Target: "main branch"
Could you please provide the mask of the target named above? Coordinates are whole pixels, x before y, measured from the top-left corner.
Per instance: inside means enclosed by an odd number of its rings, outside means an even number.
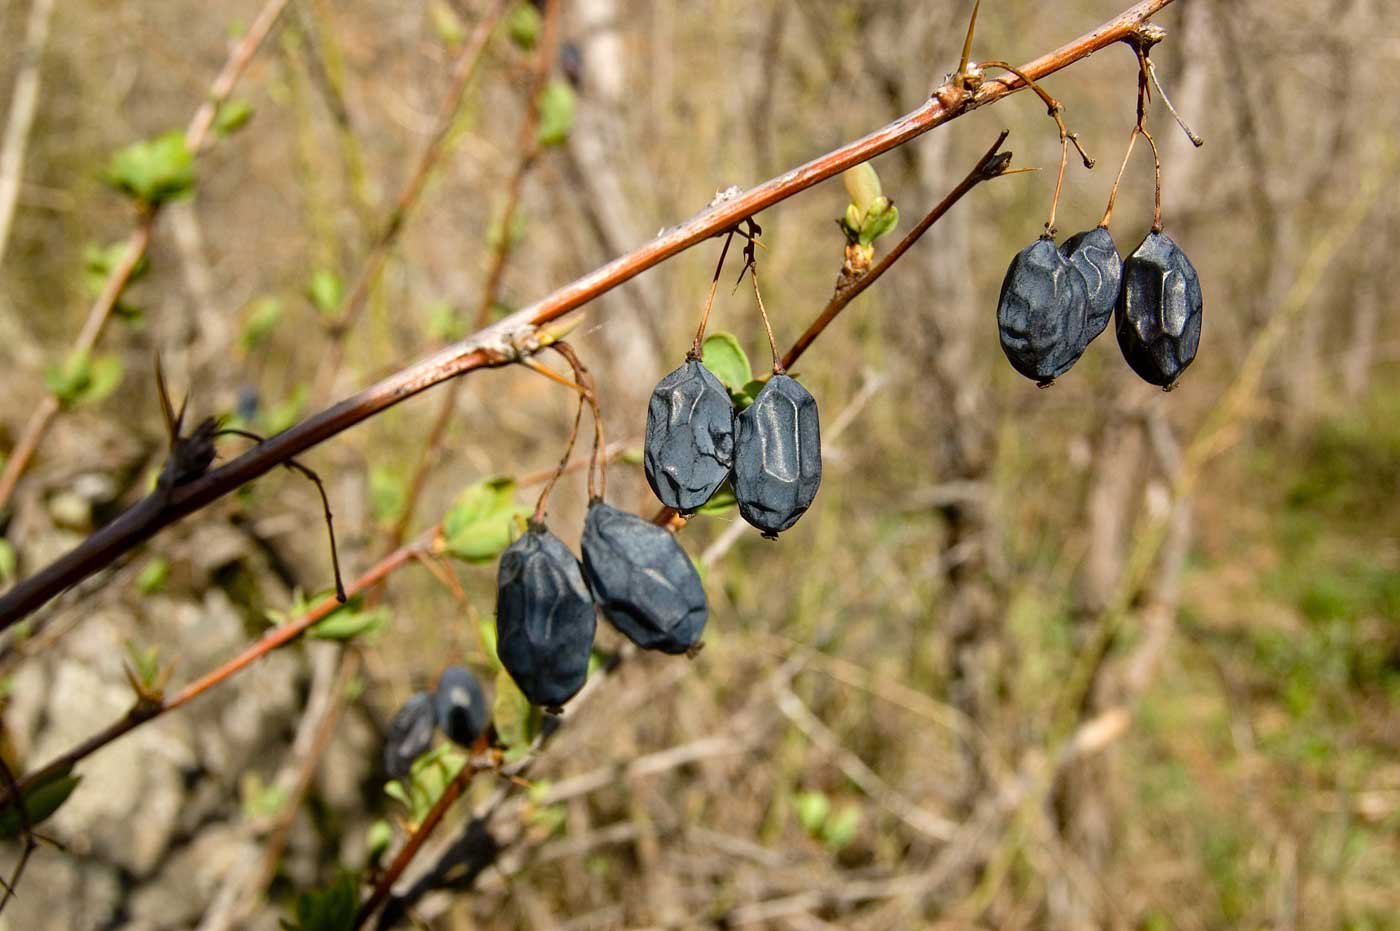
[[[636,250],[555,291],[538,302],[456,344],[423,359],[273,437],[220,468],[175,489],[159,508],[136,506],[90,536],[81,545],[17,585],[0,600],[0,631],[7,628],[50,599],[112,562],[163,529],[310,448],[432,386],[474,370],[508,364],[541,348],[538,328],[564,316],[637,275],[761,211],[975,109],[991,104],[1025,87],[1023,80],[987,82],[973,93],[950,82],[937,89],[923,105],[879,129],[698,214]],[[1018,69],[1037,81],[1134,34],[1141,23],[1174,0],[1143,0],[1106,23]]]

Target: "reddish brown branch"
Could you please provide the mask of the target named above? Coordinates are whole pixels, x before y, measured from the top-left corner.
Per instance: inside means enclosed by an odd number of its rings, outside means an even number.
[[[156,512],[136,507],[39,572],[22,581],[0,600],[0,630],[8,627],[51,598],[105,566],[167,526],[262,475],[288,459],[434,385],[476,369],[503,365],[540,348],[534,330],[567,314],[652,267],[759,212],[853,166],[899,146],[959,116],[1008,96],[1016,85],[989,81],[973,94],[946,84],[920,107],[884,127],[700,213],[642,247],[553,292],[549,296],[486,329],[417,362],[296,425],[218,469],[174,490]],[[1138,24],[1174,0],[1143,0],[1105,24],[1019,69],[1038,80],[1132,35]]]

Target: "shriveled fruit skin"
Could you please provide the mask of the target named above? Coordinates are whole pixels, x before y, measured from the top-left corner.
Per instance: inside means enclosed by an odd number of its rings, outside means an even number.
[[[700,577],[688,555],[669,531],[640,517],[597,500],[590,505],[582,537],[582,560],[584,575],[604,616],[621,632],[640,647],[677,655],[688,651],[698,643],[708,616],[707,598]]]
[[[390,778],[401,779],[409,774],[413,761],[428,749],[431,744],[436,721],[432,695],[426,692],[418,692],[413,695],[400,707],[391,720],[386,737],[383,753],[384,767]]]
[[[485,730],[490,721],[490,709],[477,678],[465,667],[454,665],[446,668],[441,675],[433,697],[437,724],[440,730],[452,741],[462,746],[471,746]]]
[[[1123,281],[1116,308],[1116,329],[1119,346],[1130,367],[1148,383],[1168,388],[1173,386],[1196,356],[1202,327],[1202,294],[1196,270],[1179,246],[1166,233],[1150,232],[1124,264]]]
[[[815,399],[799,382],[785,374],[774,374],[749,406],[736,419],[735,464],[733,487],[742,518],[771,537],[793,526],[815,499],[822,478],[818,409]]]
[[[1072,236],[1062,244],[1059,251],[1085,280],[1087,298],[1085,331],[1083,341],[1085,347],[1103,332],[1112,316],[1120,290],[1123,263],[1111,234],[1107,228],[1101,226]]]
[[[1084,278],[1057,249],[1052,239],[1043,237],[1021,251],[1012,261],[1005,276],[998,303],[997,317],[1001,347],[1016,371],[1044,386],[1069,370],[1081,355],[1086,344],[1087,291]]]
[[[499,659],[530,702],[548,708],[559,708],[579,691],[585,682],[596,625],[596,606],[582,576],[578,561],[560,539],[539,525],[533,525],[502,554],[498,571],[497,648]]]
[[[690,360],[667,375],[655,387],[648,407],[643,462],[647,480],[662,503],[683,513],[692,512],[708,501],[730,475],[734,456],[734,414],[732,401],[723,384],[700,361]]]

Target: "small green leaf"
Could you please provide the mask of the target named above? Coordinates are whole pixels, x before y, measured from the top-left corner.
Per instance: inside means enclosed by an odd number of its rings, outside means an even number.
[[[94,358],[88,371],[89,377],[87,383],[77,394],[71,403],[75,406],[100,402],[110,396],[120,384],[124,375],[124,364],[121,358],[114,354],[104,354]]]
[[[360,881],[356,874],[343,870],[326,888],[305,892],[298,896],[293,908],[293,918],[280,920],[283,931],[352,931],[356,926],[356,915],[360,905]]]
[[[356,597],[309,628],[308,634],[311,638],[344,642],[375,633],[386,625],[392,616],[389,609],[383,606],[370,609],[361,609],[361,600]]]
[[[264,297],[252,303],[245,314],[240,335],[240,346],[246,354],[265,342],[273,333],[283,316],[283,306],[280,300],[273,297]]]
[[[857,210],[857,219],[851,225],[859,227],[861,218],[866,214],[872,204],[882,196],[882,187],[878,175],[870,162],[865,162],[848,169],[842,173],[842,180],[853,205]],[[846,216],[850,217],[849,210]]]
[[[731,397],[738,409],[743,410],[750,406],[756,399],[758,395],[767,384],[767,377],[753,380],[745,384],[739,392],[731,392]]]
[[[630,447],[623,450],[618,461],[623,464],[635,466],[643,464],[644,454],[643,448],[638,447]]]
[[[407,483],[403,476],[385,466],[373,466],[370,471],[370,488],[371,510],[377,522],[383,525],[391,525],[398,520],[403,511],[407,497]]]
[[[388,850],[393,838],[393,829],[387,821],[380,819],[371,824],[366,833],[366,843],[368,858],[371,863],[378,862]]]
[[[221,138],[229,136],[245,126],[251,119],[254,114],[254,109],[248,100],[241,98],[236,98],[224,102],[219,108],[213,126],[214,132]]]
[[[144,686],[151,689],[158,688],[161,672],[159,660],[159,646],[142,647],[132,640],[126,640],[126,647],[132,668],[135,672],[139,682]]]
[[[517,756],[527,750],[539,731],[542,721],[541,711],[532,705],[518,687],[507,671],[502,669],[496,674],[493,707],[493,720],[498,737],[508,751],[515,751]]]
[[[697,509],[696,514],[715,515],[724,514],[736,506],[737,502],[731,483],[727,480],[707,502]]]
[[[825,822],[830,811],[830,801],[824,793],[817,791],[804,791],[797,794],[793,801],[801,826],[809,834],[817,837]]]
[[[82,777],[71,774],[71,769],[64,769],[48,777],[27,789],[23,794],[22,800],[30,827],[36,827],[54,814],[66,801],[77,786]],[[11,838],[17,836],[23,827],[24,821],[17,806],[9,805],[0,814],[0,838]]]
[[[193,155],[186,147],[183,132],[171,131],[153,139],[134,143],[114,153],[105,178],[112,186],[145,205],[154,206],[187,196],[194,188]]]
[[[250,771],[244,773],[240,781],[241,809],[247,819],[266,819],[274,817],[282,810],[287,800],[287,791],[275,784],[265,784],[258,773]]]
[[[44,378],[46,386],[64,406],[72,406],[80,395],[86,390],[92,378],[90,354],[75,350],[69,354],[60,366],[50,367],[45,371]]]
[[[480,622],[478,627],[482,645],[489,661],[498,672],[502,668],[497,651],[497,635],[494,617],[490,619],[484,619]]]
[[[0,584],[8,583],[16,578],[18,560],[17,553],[12,543],[6,539],[0,538]]]
[[[869,245],[882,236],[894,229],[898,221],[898,209],[885,198],[879,198],[867,214],[860,229],[859,238],[860,245]]]
[[[156,556],[147,562],[138,576],[136,582],[137,589],[143,594],[149,595],[163,590],[168,580],[170,572],[170,564],[164,557]]]
[[[846,806],[838,813],[827,817],[821,829],[821,838],[828,850],[839,851],[853,840],[858,830],[860,822],[860,810],[855,804]]]
[[[510,545],[516,517],[528,514],[529,508],[515,501],[516,484],[512,477],[494,476],[477,482],[462,491],[442,522],[445,550],[455,558],[474,563],[492,562]]]
[[[259,418],[262,435],[272,436],[285,430],[300,420],[306,401],[307,386],[300,384],[294,388],[291,396],[271,407],[260,412]]]
[[[126,255],[128,244],[122,240],[103,246],[88,244],[83,250],[83,280],[86,291],[94,297],[102,292],[113,269],[121,264]],[[136,281],[145,275],[149,267],[148,256],[143,253],[133,267],[128,277],[128,283]]]
[[[441,343],[453,342],[465,336],[467,331],[466,320],[452,305],[445,301],[436,301],[428,307],[428,334],[433,341]]]
[[[307,295],[318,311],[325,317],[332,317],[340,306],[343,295],[343,285],[341,279],[335,272],[325,269],[320,269],[314,272],[308,284]]]
[[[575,115],[575,95],[571,86],[564,81],[553,80],[544,88],[538,100],[539,114],[538,142],[545,146],[559,145],[565,142],[574,125]]]
[[[716,332],[706,337],[702,346],[703,364],[732,392],[741,391],[745,385],[753,379],[753,374],[749,359],[735,336],[727,332]]]
[[[448,2],[444,0],[434,0],[429,7],[429,13],[435,31],[444,44],[450,47],[459,46],[466,38],[466,29],[462,19]]]
[[[508,31],[512,42],[522,49],[531,50],[535,45],[542,27],[542,17],[531,2],[519,2],[511,10],[508,20]]]

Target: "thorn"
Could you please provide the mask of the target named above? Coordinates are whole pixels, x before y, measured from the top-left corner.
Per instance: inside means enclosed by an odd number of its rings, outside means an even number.
[[[969,62],[975,27],[980,6],[980,0],[975,1],[967,30],[957,73],[960,76],[965,74]]]

